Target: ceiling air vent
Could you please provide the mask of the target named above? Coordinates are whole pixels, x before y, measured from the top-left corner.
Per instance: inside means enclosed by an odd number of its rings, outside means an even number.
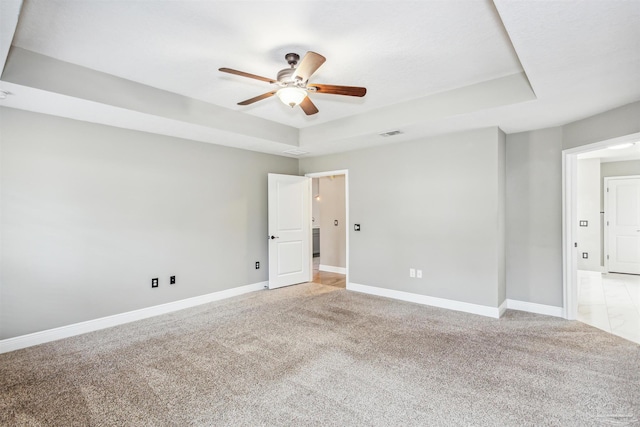
[[[385,137],[396,136],[394,135],[402,134],[402,131],[398,130],[391,130],[393,131],[384,132],[379,134],[380,136]]]
[[[282,153],[294,156],[299,156],[310,153],[308,152],[297,149],[293,149],[285,151]]]

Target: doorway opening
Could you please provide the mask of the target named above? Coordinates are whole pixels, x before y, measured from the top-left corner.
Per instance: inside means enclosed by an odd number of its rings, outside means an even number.
[[[611,259],[610,235],[612,222],[611,191],[607,194],[607,183],[629,175],[640,175],[640,132],[563,151],[563,244],[564,318],[578,320],[640,344],[640,274],[619,274],[619,269]],[[626,251],[622,258],[638,259],[640,252],[640,233],[634,228],[634,236],[629,236],[618,249]],[[630,212],[635,222],[639,222],[638,213]],[[621,149],[609,149],[617,146]],[[626,143],[629,147],[623,148]]]
[[[313,282],[345,289],[348,282],[349,248],[348,170],[342,170],[323,172],[306,174],[305,176],[312,179],[312,220],[313,246]]]

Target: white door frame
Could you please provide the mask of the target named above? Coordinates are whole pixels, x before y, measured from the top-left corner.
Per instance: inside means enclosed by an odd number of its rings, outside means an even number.
[[[578,155],[588,152],[627,142],[637,142],[640,138],[640,132],[573,148],[562,151],[562,184],[563,188],[562,197],[563,261],[563,317],[574,321],[577,317],[577,255],[578,251],[575,245],[577,241],[577,167]]]
[[[346,257],[346,286],[349,286],[350,263],[349,238],[350,225],[349,208],[349,178],[348,169],[343,170],[338,170],[305,174],[306,177],[313,178],[317,178],[338,175],[345,175],[345,221],[346,225],[345,229]]]

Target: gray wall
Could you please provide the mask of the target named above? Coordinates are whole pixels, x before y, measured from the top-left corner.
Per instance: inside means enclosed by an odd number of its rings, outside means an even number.
[[[498,138],[498,168],[497,172],[498,176],[498,207],[497,211],[498,217],[498,249],[498,304],[502,304],[507,299],[506,282],[506,134],[499,129]]]
[[[346,268],[346,236],[345,175],[338,175],[331,177],[323,177],[319,178],[319,193],[321,197],[319,201],[320,217],[320,266],[325,266]],[[338,226],[333,222],[337,220]]]
[[[640,132],[640,101],[559,127],[507,135],[507,258],[507,298],[555,306],[563,306],[562,259],[562,171],[561,160],[562,150]]]
[[[500,132],[496,127],[428,139],[300,160],[300,172],[305,173],[349,169],[350,239],[350,280],[355,283],[495,307],[499,306],[500,256],[501,237],[499,232],[500,214]],[[423,279],[409,278],[409,268],[423,269]],[[363,231],[353,232],[352,223],[360,223]]]
[[[0,251],[0,339],[15,336],[266,280],[266,269],[253,270],[254,260],[266,264],[266,173],[291,173],[350,169],[351,223],[362,223],[362,232],[350,231],[352,282],[495,307],[506,298],[556,306],[562,306],[561,198],[561,150],[640,131],[640,102],[562,126],[506,136],[506,176],[502,179],[502,134],[496,127],[330,156],[296,160],[42,115],[0,107]],[[505,233],[501,233],[501,185],[505,182]],[[423,280],[408,278],[409,267],[423,269]],[[150,289],[150,278],[160,277],[160,289]],[[168,275],[177,275],[178,285],[168,286]],[[506,267],[506,290],[500,275]]]
[[[563,133],[562,148],[567,149],[589,144],[640,132],[640,101],[580,120],[563,126]]]
[[[254,270],[254,261],[267,264],[267,172],[297,174],[298,160],[81,122],[11,109],[1,108],[0,113],[1,195],[1,217],[2,263],[0,297],[0,338],[7,338],[267,280],[267,269]],[[151,277],[160,277],[160,288],[150,289]],[[169,275],[177,275],[177,285],[168,286]]]
[[[562,189],[561,160],[562,128],[551,128],[542,130],[507,135],[507,172],[506,181],[507,185],[506,222],[507,233],[506,254],[507,276],[507,298],[522,301],[562,307]]]

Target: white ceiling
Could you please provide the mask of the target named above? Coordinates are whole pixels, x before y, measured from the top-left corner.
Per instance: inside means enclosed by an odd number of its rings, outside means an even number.
[[[26,0],[16,29],[4,19],[0,31],[0,56],[11,39],[15,49],[8,61],[0,87],[13,93],[0,105],[278,154],[293,147],[318,155],[485,126],[499,126],[508,133],[559,125],[635,101],[640,100],[640,1],[580,1],[472,0],[442,1],[135,1]],[[310,95],[321,112],[310,117],[271,98],[244,108],[235,103],[272,90],[268,83],[217,72],[219,67],[228,67],[272,78],[286,63],[283,56],[288,52],[303,54],[310,49],[328,58],[311,80],[318,83],[366,86],[369,92],[363,99],[319,94]],[[158,111],[158,105],[142,105],[152,94],[190,105],[191,118],[182,111]],[[115,76],[111,83],[129,88],[124,95],[104,85],[105,95],[79,85],[97,79],[108,83],[107,76]],[[399,127],[405,134],[392,138],[381,138],[377,133]],[[206,121],[207,114],[228,116],[234,124]],[[20,5],[20,0],[2,0],[3,11]],[[50,70],[66,67],[61,61],[75,65],[56,76]],[[148,87],[170,92],[173,98],[162,92],[149,92]]]

